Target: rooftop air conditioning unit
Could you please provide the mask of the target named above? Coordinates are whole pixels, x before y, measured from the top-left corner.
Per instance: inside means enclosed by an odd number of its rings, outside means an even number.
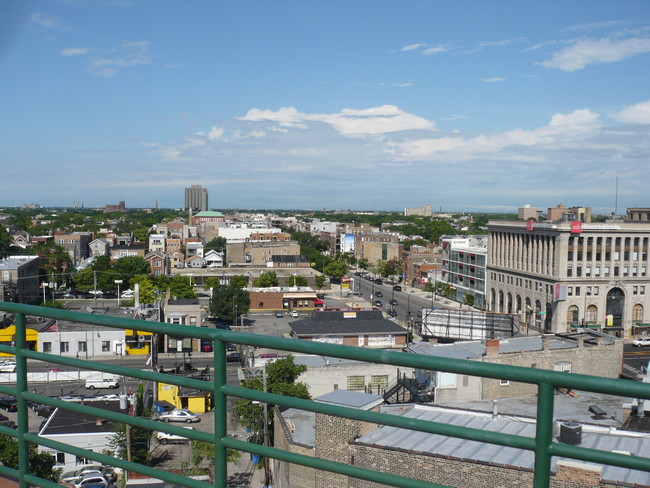
[[[565,444],[572,445],[578,445],[581,443],[582,433],[582,426],[575,422],[565,422],[560,425],[560,442]]]

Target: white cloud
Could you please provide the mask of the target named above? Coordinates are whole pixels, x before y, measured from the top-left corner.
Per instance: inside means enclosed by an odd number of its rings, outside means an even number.
[[[479,81],[490,83],[505,81],[506,79],[507,78],[499,77],[493,77],[489,78],[484,78],[486,79],[480,78]]]
[[[391,86],[400,88],[404,88],[413,86],[413,83],[409,82],[405,82],[407,83],[392,83]]]
[[[650,124],[650,100],[644,101],[626,108],[612,115],[615,120],[626,123],[637,124]]]
[[[442,53],[450,50],[450,47],[445,45],[437,45],[439,46],[434,46],[423,50],[422,53],[425,55],[433,55]]]
[[[413,44],[407,45],[401,48],[400,51],[402,52],[406,52],[416,50],[426,45],[422,43],[415,43]]]
[[[105,77],[114,77],[122,68],[144,65],[151,63],[152,57],[149,49],[150,43],[146,41],[137,41],[135,42],[125,42],[109,50],[106,56],[98,57],[92,60],[90,69],[93,74]]]
[[[61,56],[67,57],[85,55],[92,51],[92,49],[90,48],[65,48],[67,49],[62,49],[60,52]]]
[[[208,139],[213,140],[218,139],[222,137],[224,133],[224,129],[214,126],[212,126],[208,134]]]
[[[446,158],[459,161],[474,159],[486,154],[526,147],[548,147],[568,139],[576,143],[598,128],[598,115],[586,109],[581,109],[568,114],[554,114],[547,126],[532,130],[517,129],[492,136],[480,135],[474,138],[468,139],[460,137],[445,137],[389,142],[386,147],[388,152],[398,157],[408,160],[436,160],[440,158]],[[515,155],[514,159],[519,159],[523,155]]]
[[[252,109],[239,120],[246,121],[276,121],[280,126],[304,129],[308,128],[307,122],[323,122],[329,124],[341,134],[347,136],[357,136],[375,135],[412,130],[435,130],[435,124],[432,122],[415,115],[406,113],[391,104],[367,109],[343,109],[340,113],[326,114],[302,114],[292,107],[281,108],[277,111]]]
[[[550,59],[540,63],[542,66],[559,69],[570,72],[580,70],[592,64],[609,63],[621,61],[637,55],[650,52],[650,38],[637,37],[622,40],[609,38],[595,39],[581,39],[574,42],[568,47],[554,53]]]
[[[54,16],[36,12],[31,14],[29,18],[31,22],[41,27],[52,30],[56,30],[63,29],[63,27],[59,20]]]

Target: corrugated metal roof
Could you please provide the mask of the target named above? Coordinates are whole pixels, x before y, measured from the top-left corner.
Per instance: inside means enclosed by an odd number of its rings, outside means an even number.
[[[534,456],[532,452],[509,447],[500,446],[432,434],[422,433],[388,426],[384,426],[369,434],[359,438],[358,442],[464,459],[513,466],[530,469],[534,468]],[[416,406],[404,414],[408,417],[437,422],[444,424],[469,427],[482,430],[531,437],[535,437],[535,422],[512,418],[494,418],[490,415],[471,413],[460,411],[446,411],[433,407]],[[635,437],[605,433],[595,433],[583,430],[581,447],[591,448],[606,451],[619,450],[642,456],[650,452],[650,437]],[[650,473],[603,465],[602,480],[639,484],[643,486],[650,486]],[[556,469],[558,458],[554,457],[552,461],[552,471]]]
[[[371,408],[377,404],[383,402],[383,397],[380,395],[370,394],[347,390],[336,390],[313,399],[315,401],[361,409]]]

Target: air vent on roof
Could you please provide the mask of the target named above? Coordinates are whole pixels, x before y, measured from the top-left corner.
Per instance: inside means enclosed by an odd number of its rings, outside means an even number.
[[[577,445],[581,443],[582,431],[582,426],[575,422],[566,422],[561,424],[560,429],[560,442],[566,444],[573,445]]]

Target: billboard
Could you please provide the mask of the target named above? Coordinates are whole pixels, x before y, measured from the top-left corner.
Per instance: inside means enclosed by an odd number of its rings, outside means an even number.
[[[355,249],[355,235],[353,234],[344,234],[341,243],[341,252],[346,253],[354,253]]]

